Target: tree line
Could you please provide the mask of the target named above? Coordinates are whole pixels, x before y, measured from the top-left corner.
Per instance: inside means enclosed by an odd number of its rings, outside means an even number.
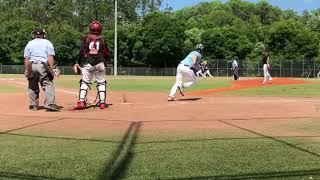
[[[242,0],[230,0],[225,3],[219,0],[214,0],[210,2],[204,2],[192,7],[188,7],[177,11],[163,4],[162,0],[128,0],[118,1],[119,7],[118,52],[118,65],[125,66],[173,67],[191,50],[199,43],[203,43],[205,47],[205,59],[230,59],[237,55],[247,66],[255,66],[261,58],[262,53],[265,47],[270,48],[271,58],[275,64],[284,59],[289,59],[297,62],[319,59],[320,33],[320,9],[299,13],[292,10],[283,10],[264,1],[253,3]],[[37,26],[43,26],[48,32],[48,39],[53,42],[56,52],[56,59],[60,65],[72,65],[78,58],[80,39],[88,33],[88,26],[92,20],[99,20],[103,25],[103,34],[106,38],[111,53],[110,62],[113,62],[114,26],[114,0],[96,0],[92,1],[82,0],[0,0],[0,34],[0,64],[22,64],[24,47],[31,38],[31,32]]]

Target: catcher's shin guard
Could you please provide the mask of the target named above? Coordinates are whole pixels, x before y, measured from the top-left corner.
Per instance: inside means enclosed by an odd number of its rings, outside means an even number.
[[[104,104],[105,106],[106,100],[106,86],[107,82],[105,81],[103,82],[97,82],[97,90],[98,94],[97,92],[97,97],[99,97],[99,103],[98,101],[97,105]]]
[[[84,81],[81,79],[79,83],[80,83],[80,87],[79,98],[79,102],[82,101],[86,102],[86,98],[88,91],[89,88],[90,90],[90,84],[92,83],[89,83],[85,81]]]

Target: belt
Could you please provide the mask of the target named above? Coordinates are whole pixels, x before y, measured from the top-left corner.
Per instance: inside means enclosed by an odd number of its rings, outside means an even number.
[[[183,63],[184,66],[189,67],[191,66],[184,64]],[[182,64],[181,62],[180,64]]]
[[[44,62],[40,61],[36,61],[33,60],[29,61],[33,64],[42,64]]]

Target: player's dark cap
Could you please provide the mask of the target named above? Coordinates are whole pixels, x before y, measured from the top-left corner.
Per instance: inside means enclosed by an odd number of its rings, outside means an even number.
[[[40,27],[38,27],[34,29],[33,32],[34,35],[46,35],[46,31],[42,28]]]

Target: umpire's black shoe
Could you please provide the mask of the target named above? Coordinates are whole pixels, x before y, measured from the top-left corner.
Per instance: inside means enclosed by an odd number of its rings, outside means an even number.
[[[45,107],[46,111],[53,112],[59,111],[59,107],[55,104],[50,104],[46,106]]]
[[[184,96],[183,89],[185,88],[182,86],[178,86],[178,89],[181,95]]]
[[[29,109],[33,111],[38,111],[39,109],[39,107],[35,105],[31,105],[30,107],[29,105]]]

